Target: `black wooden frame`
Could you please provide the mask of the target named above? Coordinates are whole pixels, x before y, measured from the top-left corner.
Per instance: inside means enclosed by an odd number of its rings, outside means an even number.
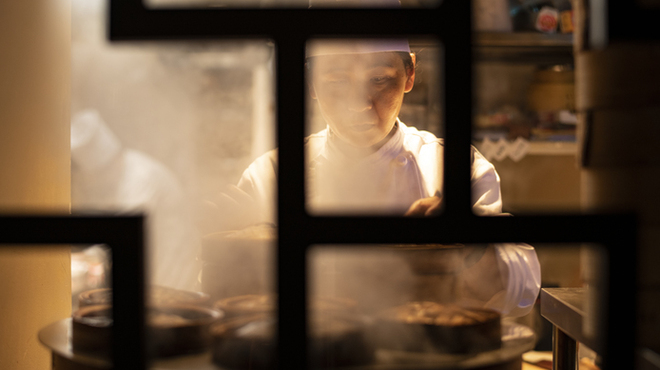
[[[657,41],[660,37],[660,30],[654,24],[660,16],[660,3],[656,1],[633,0],[631,1],[609,0],[600,0],[606,4],[605,12],[607,33],[606,38],[608,43],[626,41]],[[653,5],[643,6],[644,3],[656,3]]]
[[[111,0],[109,8],[109,39],[114,42],[149,40],[251,39],[266,38],[275,41],[277,57],[277,141],[279,149],[278,234],[277,271],[279,299],[279,364],[282,369],[305,368],[306,362],[306,285],[306,252],[310,245],[370,243],[484,243],[511,242],[544,243],[594,243],[603,247],[609,258],[602,317],[607,336],[602,349],[605,369],[628,368],[633,364],[635,341],[635,258],[637,223],[634,215],[555,215],[508,217],[476,217],[471,210],[470,164],[472,83],[471,26],[471,4],[464,0],[445,0],[434,9],[149,9],[140,0]],[[307,39],[315,37],[396,37],[403,36],[432,37],[441,41],[444,51],[444,67],[445,147],[445,208],[442,216],[431,218],[373,217],[311,217],[305,211],[304,153],[303,149],[305,109],[304,49]],[[135,341],[119,341],[125,328],[121,324],[143,314],[143,288],[134,289],[135,282],[125,277],[142,277],[142,255],[136,262],[117,249],[113,254],[115,268],[122,270],[113,275],[116,298],[115,309],[116,330],[114,359],[117,369],[145,369],[146,357],[143,339],[144,327],[139,327],[140,349]],[[84,221],[80,220],[78,226],[85,228]]]
[[[116,369],[147,369],[145,322],[144,281],[144,247],[145,243],[144,220],[143,216],[123,216],[111,217],[99,216],[85,217],[62,215],[40,216],[0,216],[0,247],[20,245],[24,247],[41,247],[45,245],[105,244],[110,248],[112,264],[112,286],[121,288],[112,290],[112,312],[114,321],[112,329],[112,360]]]

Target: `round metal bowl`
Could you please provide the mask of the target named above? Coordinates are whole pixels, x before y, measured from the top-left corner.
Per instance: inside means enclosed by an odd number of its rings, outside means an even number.
[[[72,331],[71,338],[73,350],[100,356],[110,356],[110,351],[112,320],[112,306],[108,305],[91,305],[79,309],[74,312],[72,316]]]
[[[446,307],[446,310],[453,310],[459,314],[452,313],[452,319],[439,322],[430,319],[418,320],[416,318],[404,319],[397,314],[397,310],[404,306],[397,307],[384,311],[377,316],[372,329],[372,336],[377,347],[385,349],[410,352],[462,354],[475,353],[494,350],[500,348],[502,344],[502,331],[500,314],[493,310],[474,308],[460,308],[449,305],[438,305],[438,307]],[[470,316],[469,320],[462,319],[460,312]]]
[[[211,339],[209,332],[211,324],[223,317],[223,312],[203,307],[179,304],[153,306],[148,309],[147,320],[147,330],[149,350],[155,357],[169,357],[202,352],[209,348]],[[72,347],[74,351],[79,351],[105,357],[109,356],[110,351],[112,320],[112,308],[108,305],[96,305],[84,307],[74,312],[72,320]]]
[[[208,305],[210,298],[206,293],[181,290],[159,286],[150,286],[148,298],[153,305],[187,304],[192,305]],[[92,305],[112,305],[112,288],[101,288],[85,291],[79,294],[78,299],[78,304],[80,308]]]
[[[274,338],[276,319],[270,314],[255,314],[235,317],[215,324],[211,327],[212,343],[212,359],[215,364],[224,368],[260,370],[277,369],[277,343]],[[311,368],[319,368],[323,369],[350,366],[360,366],[372,363],[374,359],[374,348],[368,343],[365,322],[356,317],[350,319],[348,316],[338,317],[331,315],[314,316],[310,326],[309,351],[308,356]]]
[[[216,301],[213,306],[216,309],[224,312],[227,318],[247,315],[264,314],[268,314],[275,311],[277,303],[277,295],[273,294],[261,295],[252,294],[250,295],[244,295],[227,298]],[[317,312],[355,312],[357,308],[357,302],[348,298],[330,297],[314,297],[312,300],[312,311]]]

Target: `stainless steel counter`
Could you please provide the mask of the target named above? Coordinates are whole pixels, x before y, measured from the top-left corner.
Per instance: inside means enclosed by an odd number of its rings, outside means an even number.
[[[585,321],[585,308],[586,288],[545,288],[541,290],[540,307],[541,315],[553,324],[553,370],[578,369],[577,342],[582,343],[597,352],[601,345],[596,339],[586,334],[584,329]]]

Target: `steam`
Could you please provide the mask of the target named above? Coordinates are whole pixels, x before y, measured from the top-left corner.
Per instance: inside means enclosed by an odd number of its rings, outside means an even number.
[[[123,155],[152,163],[164,177],[158,177],[157,185],[170,184],[162,193],[142,184],[155,178],[139,178],[145,174],[144,166],[133,172],[119,171],[125,163],[117,163],[112,171],[89,172],[73,169],[73,209],[121,213],[139,211],[147,211],[150,221],[151,283],[184,289],[212,289],[200,285],[196,278],[201,266],[196,265],[203,235],[198,220],[200,199],[209,199],[216,195],[224,184],[235,184],[243,170],[259,155],[273,148],[273,83],[271,69],[273,46],[264,41],[171,44],[107,44],[104,33],[104,2],[100,0],[74,0],[72,23],[72,114],[92,114],[107,127],[120,145]],[[408,258],[390,251],[355,247],[313,248],[309,254],[310,295],[355,299],[363,312],[373,314],[387,308],[417,300],[451,303],[465,298],[458,272],[420,273]],[[273,243],[267,243],[255,249],[241,248],[226,250],[213,258],[204,259],[203,279],[220,282],[223,290],[217,291],[214,298],[245,294],[274,292]],[[402,204],[379,209],[378,202],[362,202],[369,198],[353,188],[337,197],[353,196],[356,201],[353,211],[401,214],[421,194],[414,194],[414,199],[395,197]],[[326,179],[346,177],[347,167],[328,168],[314,174],[319,181],[311,187],[312,192],[325,192]],[[353,180],[369,189],[378,175],[355,166]],[[462,262],[456,253],[445,250],[439,258],[450,266],[459,266]],[[325,128],[316,115],[312,125],[313,130]],[[92,158],[87,154],[73,159],[74,163]]]
[[[480,246],[438,246],[434,247],[430,246],[375,246],[315,247],[309,252],[310,284],[312,295],[344,297],[356,300],[366,313],[370,314],[412,301],[428,301],[446,304],[452,303],[470,307],[483,307],[503,290],[499,269],[496,261],[486,253],[494,247]]]
[[[270,66],[273,47],[266,41],[242,41],[171,43],[147,43],[111,44],[107,42],[105,0],[73,0],[72,7],[72,115],[75,119],[91,114],[120,150],[110,161],[100,160],[105,166],[78,166],[79,162],[90,164],[90,153],[104,153],[103,145],[89,141],[85,151],[73,151],[72,189],[72,207],[74,212],[115,213],[147,212],[149,229],[148,250],[149,279],[151,283],[187,290],[200,290],[198,277],[201,267],[197,260],[200,249],[200,211],[202,201],[219,192],[222,184],[235,183],[243,170],[257,155],[273,148],[272,76]]]
[[[410,268],[403,259],[393,254],[376,249],[361,248],[357,246],[348,246],[343,248],[323,247],[317,247],[312,249],[309,254],[310,288],[311,295],[348,298],[356,301],[362,312],[369,314],[374,314],[382,310],[414,300],[415,296],[414,288],[415,282],[414,276]]]

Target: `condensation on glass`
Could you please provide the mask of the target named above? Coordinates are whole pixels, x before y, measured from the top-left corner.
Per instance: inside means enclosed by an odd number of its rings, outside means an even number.
[[[311,215],[346,214],[373,215],[405,215],[417,200],[436,196],[441,209],[443,166],[442,46],[431,39],[394,39],[317,39],[308,41],[306,63],[308,94],[306,134],[306,192],[307,210]]]

